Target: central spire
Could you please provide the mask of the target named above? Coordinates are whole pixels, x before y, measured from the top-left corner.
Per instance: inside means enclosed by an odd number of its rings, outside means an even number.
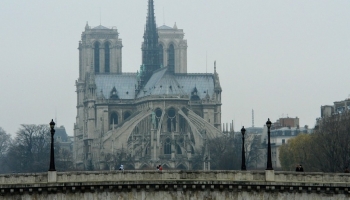
[[[143,67],[142,82],[145,83],[148,81],[154,71],[160,68],[159,56],[158,37],[157,27],[156,24],[154,10],[154,5],[153,0],[148,0],[148,11],[146,20],[146,24],[143,39],[144,37],[144,40],[142,46],[142,63]]]

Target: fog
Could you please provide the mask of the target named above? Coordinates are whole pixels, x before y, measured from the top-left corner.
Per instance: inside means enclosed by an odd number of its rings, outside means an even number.
[[[306,124],[313,128],[316,118],[320,117],[320,106],[346,99],[349,95],[350,75],[350,1],[292,0],[279,1],[187,0],[155,0],[155,11],[158,26],[165,24],[172,27],[176,21],[178,28],[183,29],[188,43],[188,73],[213,73],[213,62],[217,60],[217,69],[223,91],[222,122],[234,122],[236,131],[243,125],[247,127],[252,125],[252,108],[255,112],[255,126],[263,126],[269,117],[273,122],[280,117],[299,117],[301,126]],[[147,0],[84,0],[66,0],[54,1],[34,0],[30,1],[10,0],[1,0],[0,5],[1,42],[0,55],[0,89],[1,93],[0,108],[0,127],[14,135],[20,124],[44,124],[56,119],[59,126],[64,125],[69,135],[73,135],[73,126],[76,115],[76,104],[75,81],[78,77],[78,43],[87,21],[92,26],[102,25],[107,27],[116,26],[123,41],[123,72],[137,72],[141,63],[141,45],[147,10]]]

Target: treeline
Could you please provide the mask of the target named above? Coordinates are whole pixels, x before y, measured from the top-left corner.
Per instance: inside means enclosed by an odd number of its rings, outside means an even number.
[[[1,128],[0,129],[0,173],[22,173],[43,172],[48,171],[50,159],[50,149],[51,139],[49,125],[21,125],[20,129],[17,132],[14,139]],[[56,142],[55,145],[55,156],[56,170],[61,171],[73,170],[72,152],[64,148],[61,148],[60,144]]]
[[[305,171],[324,172],[344,172],[345,169],[349,168],[350,160],[350,112],[345,112],[347,113],[337,114],[320,120],[314,130],[314,134],[302,134],[292,139],[288,140],[288,143],[279,148],[280,154],[279,156],[283,170],[295,170],[296,164],[302,164]]]
[[[237,134],[225,136],[208,140],[208,149],[210,153],[208,159],[210,159],[210,170],[240,170],[242,161],[242,137],[240,133]],[[247,133],[245,140],[245,149],[246,165],[247,169],[256,169],[259,162],[264,156],[264,150],[263,152],[259,136],[255,134],[251,134]],[[193,170],[203,170],[203,166],[205,151],[205,147],[203,147],[202,153],[197,155],[193,158],[192,167]]]

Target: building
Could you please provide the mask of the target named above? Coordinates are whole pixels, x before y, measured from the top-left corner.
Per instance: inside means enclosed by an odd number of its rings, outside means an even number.
[[[273,168],[277,169],[281,169],[281,164],[279,158],[279,147],[285,144],[287,144],[288,140],[296,136],[301,133],[312,133],[313,130],[308,128],[307,124],[303,127],[299,127],[299,118],[297,117],[295,118],[280,118],[273,123],[270,129],[270,133],[271,153],[271,157]],[[267,149],[268,140],[267,136],[268,136],[267,132],[268,130],[266,126],[266,124],[263,129],[262,138],[261,136],[262,141],[266,146]],[[266,159],[264,163],[265,165],[266,168]]]
[[[327,105],[321,106],[321,118],[328,117],[334,114],[340,114],[350,110],[350,98],[347,98],[347,99],[340,101],[336,101],[335,100],[334,105]]]
[[[73,151],[74,138],[72,136],[68,136],[68,135],[64,126],[59,126],[61,127],[56,127],[55,130],[54,140],[58,143],[61,149],[64,149],[69,152],[72,153]]]
[[[103,26],[92,27],[87,24],[79,42],[79,77],[76,82],[77,102],[77,114],[74,126],[74,152],[75,166],[79,169],[114,169],[122,163],[126,169],[153,169],[157,164],[162,164],[163,168],[182,169],[191,169],[191,158],[196,154],[202,153],[207,139],[221,136],[221,88],[218,74],[214,63],[214,73],[191,74],[187,72],[187,42],[184,38],[184,33],[182,29],[178,29],[176,24],[172,27],[163,25],[157,28],[155,18],[153,0],[148,0],[148,11],[142,46],[142,59],[139,71],[131,73],[123,73],[122,62],[122,41],[116,28],[110,28]]]
[[[299,127],[299,118],[297,117],[293,118],[288,117],[284,118],[280,118],[275,122],[273,123],[272,127],[274,127],[276,129],[284,127]]]

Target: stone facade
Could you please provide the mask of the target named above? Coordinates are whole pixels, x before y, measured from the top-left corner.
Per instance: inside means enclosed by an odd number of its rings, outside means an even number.
[[[218,74],[214,64],[214,73],[196,74],[187,74],[187,42],[182,29],[178,29],[176,25],[172,28],[165,26],[155,28],[153,1],[149,0],[148,13],[142,49],[143,55],[140,70],[135,73],[123,73],[122,68],[122,43],[116,28],[108,28],[103,26],[91,27],[87,24],[79,43],[79,77],[76,82],[77,102],[77,115],[74,127],[74,156],[76,168],[86,170],[115,169],[122,163],[126,169],[151,169],[160,164],[165,168],[180,169],[191,169],[194,156],[198,154],[209,155],[203,151],[207,139],[221,137],[221,88]],[[211,166],[206,159],[207,166]],[[158,37],[158,41],[153,40]]]
[[[263,171],[182,171],[176,170],[159,172],[155,170],[149,171],[126,170],[110,172],[106,171],[94,172],[69,172],[53,174],[44,173],[36,174],[14,174],[0,175],[0,199],[21,199],[25,200],[38,199],[122,199],[190,199],[194,200],[205,199],[250,199],[254,200],[265,199],[349,199],[350,195],[350,175],[342,173],[321,173],[317,172],[311,173]]]
[[[175,73],[187,73],[187,40],[184,39],[184,34],[183,29],[178,29],[176,23],[175,24],[172,28],[168,26],[164,25],[158,28],[159,42],[160,57],[161,63],[164,66],[168,66],[169,62],[172,62],[172,60],[175,60],[174,65]],[[173,56],[175,58],[170,58]]]

